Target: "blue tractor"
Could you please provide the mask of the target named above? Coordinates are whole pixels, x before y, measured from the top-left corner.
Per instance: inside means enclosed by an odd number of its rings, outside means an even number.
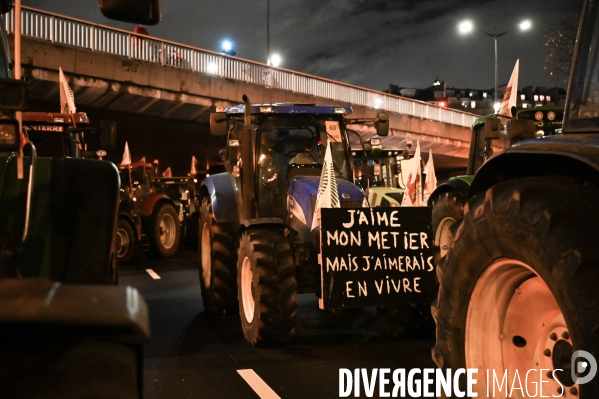
[[[380,112],[376,118],[348,119],[353,109],[347,106],[304,104],[280,104],[254,105],[244,96],[244,104],[211,114],[210,126],[212,135],[227,136],[227,145],[223,155],[227,171],[206,178],[200,192],[199,256],[202,297],[207,312],[222,313],[239,308],[245,338],[253,345],[277,345],[287,343],[295,334],[297,293],[320,292],[320,271],[318,260],[320,246],[318,229],[312,230],[314,211],[326,147],[330,144],[341,207],[355,208],[363,206],[364,191],[354,183],[347,124],[374,124],[379,136],[387,136],[389,129],[388,115]]]

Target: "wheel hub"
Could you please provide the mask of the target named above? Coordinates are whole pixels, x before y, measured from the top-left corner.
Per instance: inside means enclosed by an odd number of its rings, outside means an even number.
[[[545,283],[528,265],[516,260],[502,259],[487,268],[477,282],[469,303],[466,326],[465,350],[466,354],[466,367],[482,369],[485,374],[487,369],[491,375],[489,382],[489,392],[496,392],[497,386],[493,387],[492,373],[496,372],[499,382],[507,372],[507,386],[510,390],[507,394],[504,386],[499,397],[511,397],[515,399],[522,397],[522,391],[511,389],[512,386],[523,388],[525,395],[534,393],[542,385],[544,395],[573,398],[577,397],[580,388],[572,380],[570,374],[570,359],[573,352],[573,347],[564,317],[552,293]],[[487,389],[486,377],[479,375],[480,388],[479,395],[486,395]]]
[[[246,256],[242,261],[241,276],[241,296],[244,313],[247,322],[250,323],[253,321],[255,309],[255,304],[253,292],[253,274],[252,267],[250,259]]]
[[[126,232],[122,229],[117,229],[116,235],[117,241],[116,240],[117,246],[117,256],[119,257],[123,257],[128,252],[129,246],[129,238]]]
[[[208,223],[204,223],[202,227],[201,236],[201,261],[202,273],[204,284],[206,288],[210,288],[211,282],[211,244],[210,229]]]
[[[171,215],[168,214],[163,216],[161,220],[159,225],[160,233],[160,240],[162,244],[165,249],[170,249],[174,245],[176,232],[175,231],[175,223]]]

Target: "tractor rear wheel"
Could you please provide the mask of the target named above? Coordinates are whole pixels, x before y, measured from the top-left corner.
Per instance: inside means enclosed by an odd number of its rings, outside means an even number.
[[[162,202],[157,204],[149,220],[147,231],[147,236],[150,247],[149,255],[159,258],[166,258],[174,256],[178,248],[180,237],[180,224],[176,210],[172,205],[166,202]]]
[[[119,218],[117,223],[116,240],[116,251],[119,263],[124,264],[130,262],[133,257],[135,251],[136,239],[133,229],[130,223],[126,219]]]
[[[205,310],[212,313],[225,313],[235,308],[237,304],[237,278],[235,242],[233,236],[224,230],[222,226],[214,220],[210,198],[205,196],[201,201],[198,240],[198,250],[200,266],[199,278],[203,303]]]
[[[448,251],[451,232],[455,222],[461,219],[463,215],[464,201],[459,193],[452,191],[441,193],[438,198],[433,201],[432,208],[432,224],[434,241],[433,244],[435,251],[435,265],[439,263],[440,259],[444,257]]]
[[[599,189],[596,183],[584,183],[571,178],[553,176],[524,178],[500,183],[469,200],[464,210],[464,218],[458,222],[450,250],[437,269],[440,285],[437,301],[433,310],[437,323],[437,342],[432,354],[438,366],[444,369],[479,368],[478,383],[474,385],[479,397],[488,395],[485,371],[494,370],[500,380],[507,371],[507,387],[521,386],[531,392],[542,384],[544,391],[585,399],[599,397],[599,378],[584,384],[573,381],[570,371],[571,359],[574,352],[580,350],[590,352],[596,359],[599,355],[599,290],[595,287],[599,277],[599,248],[595,234],[599,221]],[[500,398],[512,397],[511,392],[502,391]],[[527,371],[545,369],[541,376]]]
[[[295,267],[289,241],[284,235],[282,228],[250,228],[242,233],[238,254],[238,268],[239,308],[242,326],[246,340],[253,346],[273,346],[285,344],[294,337],[297,318],[297,284],[295,278]]]

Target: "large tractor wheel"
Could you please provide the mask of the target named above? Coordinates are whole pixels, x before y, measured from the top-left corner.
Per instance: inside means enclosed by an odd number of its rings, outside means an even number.
[[[215,221],[209,196],[201,200],[198,242],[198,249],[200,265],[200,271],[199,276],[203,303],[206,310],[212,313],[224,313],[236,307],[237,303],[237,273],[236,265],[237,261],[235,243],[232,235],[228,233]]]
[[[294,337],[297,317],[297,284],[295,278],[295,268],[289,242],[280,228],[250,228],[242,234],[238,255],[238,269],[239,307],[242,326],[246,340],[254,346],[273,346],[285,344]]]
[[[572,353],[579,350],[590,352],[595,358],[599,358],[599,291],[596,286],[599,279],[599,249],[596,232],[599,221],[599,189],[595,183],[582,183],[573,178],[555,177],[525,178],[501,183],[470,200],[465,207],[463,220],[458,223],[452,247],[436,271],[441,284],[434,312],[437,322],[437,342],[433,352],[436,363],[443,369],[479,368],[475,389],[479,397],[487,397],[487,369],[491,374],[489,381],[493,385],[493,370],[500,381],[507,371],[507,383],[498,397],[521,397],[521,391],[510,388],[520,386],[516,376],[516,369],[523,388],[532,394],[543,378],[543,395],[556,395],[563,392],[563,397],[588,399],[599,397],[599,377],[584,385],[574,382],[570,373]]]
[[[116,251],[119,263],[125,264],[131,261],[133,257],[135,251],[136,239],[133,229],[130,223],[126,219],[119,218],[117,223],[116,240]]]
[[[432,224],[434,239],[433,243],[435,250],[435,265],[439,263],[440,259],[446,255],[448,250],[452,228],[456,221],[460,220],[463,215],[464,201],[459,193],[452,191],[441,193],[437,199],[433,201],[432,208]]]
[[[174,256],[178,248],[180,237],[180,225],[177,212],[172,205],[166,202],[156,204],[154,211],[150,217],[147,229],[147,236],[150,247],[150,256],[158,258],[166,258]]]

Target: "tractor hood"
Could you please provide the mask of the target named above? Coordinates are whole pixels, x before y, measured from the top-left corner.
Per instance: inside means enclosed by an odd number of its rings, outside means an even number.
[[[292,213],[308,226],[312,225],[313,212],[320,182],[320,177],[315,177],[299,176],[291,179],[287,193],[291,198],[293,203],[289,204]],[[339,199],[341,203],[341,207],[352,208],[361,207],[364,199],[364,193],[357,187],[353,184],[345,180],[337,180]]]

